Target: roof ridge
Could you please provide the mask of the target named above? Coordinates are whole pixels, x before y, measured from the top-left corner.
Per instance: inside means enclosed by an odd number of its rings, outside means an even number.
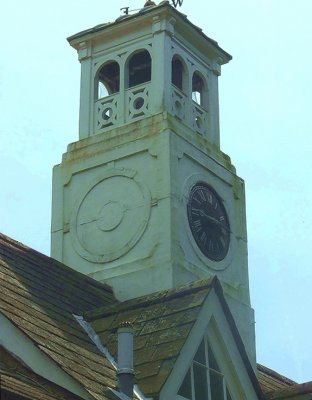
[[[100,317],[107,316],[111,315],[116,313],[116,310],[123,311],[139,307],[146,307],[158,303],[160,299],[165,299],[167,300],[176,298],[180,296],[199,291],[203,289],[208,288],[214,285],[216,281],[215,277],[209,277],[201,280],[193,281],[192,283],[183,285],[176,288],[167,289],[160,292],[157,292],[136,298],[123,301],[123,302],[107,305],[109,306],[100,307],[90,311],[84,312],[84,318],[89,321],[91,321]]]
[[[27,284],[27,288],[33,292],[34,289],[38,289],[37,297],[42,299],[56,295],[58,300],[61,296],[63,304],[69,306],[65,309],[72,309],[72,294],[63,289],[70,288],[78,293],[79,289],[79,285],[74,283],[71,281],[67,281],[63,284],[58,284],[57,279],[50,279],[49,288],[47,292],[47,287],[40,277],[28,270],[27,271],[17,265],[14,266],[14,270],[8,266],[4,264],[3,265],[0,259],[0,266],[4,273],[10,280],[8,283],[17,287],[21,288],[20,283],[21,278],[24,285]],[[99,298],[92,293],[94,289],[93,287],[91,292],[90,287],[86,295],[77,297],[75,304],[75,307],[86,307],[91,309],[99,303]],[[110,297],[106,295],[107,301],[111,303]],[[104,294],[101,294],[101,300],[103,300]],[[14,280],[18,284],[13,284]],[[81,285],[82,289],[85,285]],[[51,304],[54,304],[53,300]],[[18,277],[15,275],[18,274]]]

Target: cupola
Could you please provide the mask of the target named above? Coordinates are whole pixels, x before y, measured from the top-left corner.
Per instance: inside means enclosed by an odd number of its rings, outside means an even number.
[[[80,135],[80,139],[101,133],[159,113],[170,114],[178,118],[180,122],[206,138],[212,143],[219,145],[218,96],[218,88],[217,79],[220,74],[220,66],[231,59],[230,55],[220,48],[216,42],[210,39],[198,28],[187,20],[185,16],[176,10],[165,1],[155,6],[153,2],[147,2],[145,7],[136,14],[122,16],[112,23],[103,24],[71,36],[68,41],[78,52],[81,66]]]

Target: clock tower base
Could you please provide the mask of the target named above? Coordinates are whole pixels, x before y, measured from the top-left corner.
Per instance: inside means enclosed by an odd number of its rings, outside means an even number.
[[[165,112],[92,136],[69,145],[68,152],[63,155],[62,163],[54,168],[53,181],[52,238],[51,256],[97,280],[111,284],[118,299],[124,300],[186,284],[192,281],[217,275],[223,286],[225,294],[250,357],[254,362],[254,318],[249,299],[244,191],[243,181],[237,176],[229,158],[203,137]],[[202,252],[194,238],[187,214],[187,209],[192,189],[197,182],[204,182],[216,192],[226,212],[231,232],[228,250],[221,261],[211,260]]]

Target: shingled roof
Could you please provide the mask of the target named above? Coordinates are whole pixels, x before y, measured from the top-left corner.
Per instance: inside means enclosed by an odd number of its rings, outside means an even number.
[[[289,379],[282,375],[281,375],[274,371],[258,363],[257,368],[257,373],[258,379],[264,393],[290,388],[291,386],[296,385],[296,382]]]
[[[116,372],[111,364],[96,347],[74,318],[73,314],[83,315],[92,325],[112,355],[116,357],[116,330],[123,321],[132,322],[135,332],[135,363],[136,377],[140,388],[146,396],[158,394],[166,381],[206,298],[217,283],[216,279],[203,280],[180,288],[165,291],[120,303],[114,298],[111,288],[95,281],[71,269],[60,263],[0,234],[0,301],[2,313],[38,347],[66,372],[75,379],[96,399],[106,399],[107,388],[116,388]]]
[[[300,384],[262,365],[258,364],[257,371],[258,379],[267,400],[301,399],[303,400],[312,399],[312,382],[308,382]]]
[[[168,290],[88,312],[84,314],[85,319],[89,321],[101,340],[105,344],[112,355],[116,357],[116,330],[122,323],[127,322],[132,324],[135,333],[134,342],[135,353],[134,358],[134,364],[137,382],[144,394],[151,397],[158,396],[161,391],[173,368],[190,332],[198,318],[205,301],[212,290],[216,292],[244,363],[250,379],[260,399],[263,395],[249,360],[230,311],[225,300],[221,285],[217,278],[211,278],[194,282],[182,287]]]
[[[65,371],[79,382],[91,394],[98,399],[107,399],[103,394],[107,387],[116,387],[116,376],[115,371],[110,362],[106,360],[93,344],[74,318],[72,313],[81,313],[100,306],[116,303],[111,288],[95,281],[71,269],[60,263],[0,234],[0,304],[1,312],[19,329],[31,339],[36,346],[58,364]]]
[[[103,400],[110,398],[108,388],[117,388],[116,370],[100,351],[77,322],[73,314],[82,315],[89,322],[111,354],[116,357],[117,343],[116,330],[124,322],[129,322],[133,325],[135,333],[134,343],[136,380],[142,392],[148,396],[158,395],[167,379],[209,293],[214,289],[219,295],[225,313],[243,357],[244,350],[233,319],[222,296],[222,289],[217,279],[208,279],[192,283],[186,286],[157,293],[120,303],[116,300],[110,287],[97,282],[34,250],[0,234],[0,305],[1,313],[29,338],[39,349],[85,388],[94,399]],[[1,347],[1,374],[3,390],[9,389],[34,399],[78,399],[79,397],[37,375]],[[258,369],[258,379],[263,391],[271,398],[286,389],[296,388],[296,383],[259,364]],[[245,363],[252,379],[253,374],[245,354]],[[307,389],[300,386],[298,390]]]
[[[38,375],[33,372],[14,357],[1,346],[0,347],[0,389],[1,399],[8,399],[15,398],[14,395],[19,395],[34,400],[81,400],[81,397],[75,395],[63,388],[55,384],[54,384]]]
[[[135,355],[134,359],[136,376],[140,389],[148,396],[158,395],[172,369],[184,343],[197,318],[202,305],[212,286],[212,279],[197,282],[185,287],[165,291],[96,310],[85,314],[85,318],[90,322],[97,333],[112,355],[116,357],[116,330],[124,321],[132,324],[135,333],[134,344]]]

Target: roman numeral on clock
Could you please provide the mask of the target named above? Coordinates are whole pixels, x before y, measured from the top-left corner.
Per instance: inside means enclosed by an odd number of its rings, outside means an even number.
[[[200,216],[200,211],[202,210],[192,207],[191,211],[192,213],[193,214],[197,216]]]
[[[199,220],[195,220],[193,223],[195,229],[198,233],[202,228],[201,221]]]
[[[207,236],[206,232],[202,232],[201,237],[200,235],[200,239],[204,246],[206,245],[207,240]]]
[[[206,199],[205,192],[202,190],[198,190],[198,192],[199,196],[202,201],[202,202],[206,201]]]

